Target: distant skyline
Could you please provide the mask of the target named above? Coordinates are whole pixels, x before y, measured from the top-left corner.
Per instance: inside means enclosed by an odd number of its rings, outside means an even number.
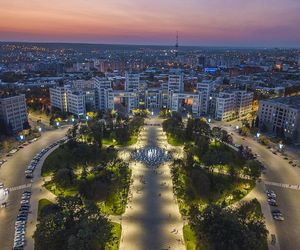
[[[112,44],[166,45],[175,45],[176,30],[179,32],[179,44],[183,46],[216,46],[275,47],[300,47],[300,0],[254,0],[250,1],[232,0],[211,0],[207,1],[201,0],[111,0],[107,1],[87,0],[53,0],[49,1],[31,0],[0,0],[1,7],[0,12],[0,41],[41,42],[60,42],[83,43]]]

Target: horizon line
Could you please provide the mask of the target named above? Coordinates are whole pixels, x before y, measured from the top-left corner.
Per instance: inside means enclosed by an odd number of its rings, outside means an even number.
[[[175,43],[174,45],[164,44],[147,44],[149,43],[144,44],[124,43],[107,43],[85,42],[75,42],[67,41],[69,42],[56,41],[58,42],[52,41],[18,41],[14,40],[8,41],[4,41],[0,40],[0,43],[15,43],[36,44],[68,44],[89,45],[99,45],[120,46],[138,46],[143,47],[147,46],[156,47],[175,47]],[[298,47],[294,46],[288,46],[260,45],[253,46],[245,45],[179,45],[179,49],[180,47],[184,47],[215,48],[245,48],[252,49],[300,49],[300,44]]]

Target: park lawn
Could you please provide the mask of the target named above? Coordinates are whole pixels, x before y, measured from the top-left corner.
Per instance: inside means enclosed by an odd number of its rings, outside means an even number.
[[[64,168],[71,168],[74,170],[79,166],[85,164],[92,165],[96,165],[102,162],[108,162],[116,158],[117,155],[115,151],[108,151],[107,148],[99,149],[94,146],[81,143],[76,143],[68,142],[68,143],[61,145],[50,154],[45,160],[42,169],[42,176],[44,177],[48,176],[52,174],[59,169]]]
[[[109,197],[109,199],[105,201],[96,202],[98,206],[104,214],[111,215],[121,215],[125,212],[126,206],[127,205],[123,203],[122,200],[118,194],[114,194],[113,196]]]
[[[44,184],[44,187],[55,195],[58,196],[74,196],[78,194],[78,187],[74,185],[74,186],[66,188],[62,188],[57,186],[53,181],[49,181]]]
[[[132,135],[130,138],[130,140],[122,144],[120,144],[115,140],[110,138],[106,138],[106,137],[102,139],[102,144],[106,146],[112,146],[110,145],[119,146],[128,146],[133,145],[137,143],[138,136],[136,135]]]
[[[195,234],[192,228],[188,225],[184,225],[183,228],[183,235],[186,248],[186,250],[197,250],[197,239]]]
[[[121,237],[122,229],[121,224],[113,222],[111,222],[112,226],[113,226],[112,231],[112,237],[111,241],[107,243],[104,249],[105,250],[118,250],[119,248],[120,241]]]
[[[133,145],[137,143],[138,137],[137,135],[132,135],[130,138],[130,140],[120,146],[129,146]]]
[[[117,142],[113,139],[104,137],[103,139],[102,137],[102,144],[106,146],[114,145],[115,147],[117,144]]]
[[[43,208],[49,205],[54,204],[52,202],[47,199],[40,199],[38,205],[38,219],[40,216],[40,214]]]
[[[168,144],[169,144],[173,146],[183,146],[184,144],[184,142],[178,140],[169,134],[167,134],[167,140]]]

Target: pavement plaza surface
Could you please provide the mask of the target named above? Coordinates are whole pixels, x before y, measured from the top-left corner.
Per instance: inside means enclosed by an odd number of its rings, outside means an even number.
[[[120,219],[122,226],[122,234],[120,250],[130,249],[133,250],[152,250],[169,249],[180,250],[185,248],[182,231],[183,223],[173,191],[170,170],[170,161],[165,162],[155,167],[150,167],[140,161],[131,161],[130,166],[132,168],[133,180],[130,190],[129,201],[125,212]],[[136,150],[144,147],[168,149],[166,137],[160,126],[153,126],[145,126],[139,138],[138,144],[134,146]],[[154,118],[148,121],[150,124],[154,122],[160,123],[161,121]],[[122,155],[130,159],[131,152]]]

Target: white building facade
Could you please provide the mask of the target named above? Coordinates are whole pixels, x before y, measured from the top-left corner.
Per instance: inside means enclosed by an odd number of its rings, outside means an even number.
[[[25,95],[23,94],[19,94],[21,95],[10,96],[6,96],[0,97],[0,118],[11,132],[16,133],[23,130],[24,128],[24,124],[28,121]]]

